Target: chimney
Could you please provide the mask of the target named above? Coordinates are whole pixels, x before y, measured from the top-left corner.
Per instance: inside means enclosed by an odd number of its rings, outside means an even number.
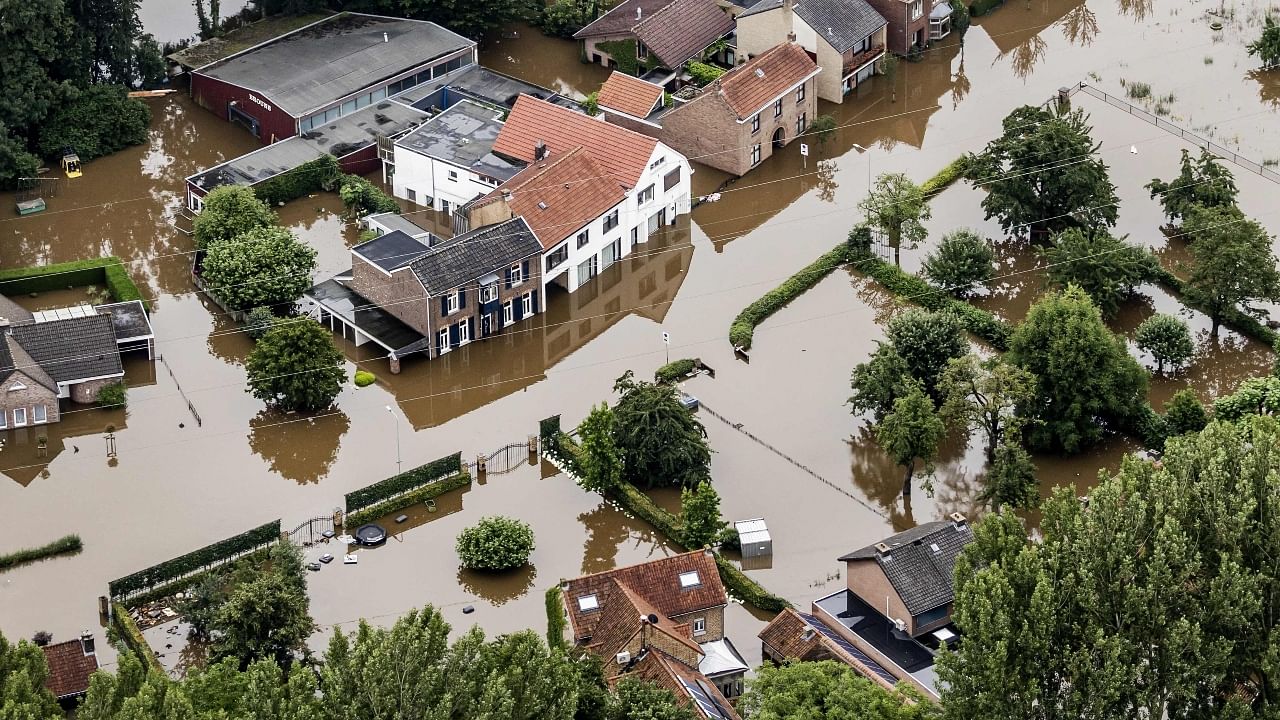
[[[545,142],[539,139],[535,144],[534,153],[534,161],[542,161],[548,154]]]
[[[875,548],[879,554],[884,554],[890,551],[891,549],[886,543],[880,542],[881,543],[876,543]]]
[[[793,30],[792,32],[788,32],[787,37],[787,41],[790,43],[795,43],[797,39],[797,34]]]
[[[963,526],[967,521],[966,517],[962,514],[957,512],[953,512],[948,516],[957,527]]]
[[[81,633],[80,638],[83,654],[87,656],[95,655],[95,641],[91,632],[86,630]]]
[[[788,28],[794,27],[792,18],[793,8],[793,0],[783,0],[782,5],[784,26]]]
[[[388,33],[384,32],[383,35],[383,40],[384,44],[389,42],[389,38]]]

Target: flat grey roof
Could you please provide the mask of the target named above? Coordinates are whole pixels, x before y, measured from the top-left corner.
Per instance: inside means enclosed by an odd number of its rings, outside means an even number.
[[[297,118],[433,59],[475,46],[475,42],[431,22],[352,13],[341,13],[333,17],[276,38],[264,44],[199,69],[194,72],[253,90]]]
[[[499,157],[492,152],[492,147],[503,125],[500,112],[492,108],[467,100],[455,104],[448,109],[399,139],[395,144],[423,155],[455,165],[501,181],[508,180],[524,167],[524,163]]]
[[[581,109],[577,102],[561,95],[550,89],[517,79],[478,65],[471,65],[436,78],[429,82],[418,85],[396,96],[397,100],[426,110],[433,105],[446,108],[461,99],[470,99],[500,107],[511,108],[519,94],[527,94],[573,109]]]
[[[338,275],[313,287],[303,294],[358,329],[389,351],[401,356],[427,349],[428,340],[409,326],[380,308],[339,281],[344,275]]]
[[[205,191],[226,184],[252,185],[327,154],[341,158],[373,144],[379,134],[393,137],[413,127],[430,116],[426,112],[395,102],[385,101],[366,107],[306,133],[264,147],[191,176],[186,180]]]
[[[371,224],[375,223],[386,229],[387,232],[401,231],[413,237],[425,235],[432,236],[431,232],[396,212],[386,212],[365,216],[365,221]]]
[[[382,235],[353,247],[351,252],[356,253],[369,262],[388,272],[404,267],[431,251],[429,246],[404,232],[397,230]]]
[[[99,305],[95,308],[97,313],[111,316],[113,328],[117,342],[154,338],[154,333],[142,300],[129,301]]]

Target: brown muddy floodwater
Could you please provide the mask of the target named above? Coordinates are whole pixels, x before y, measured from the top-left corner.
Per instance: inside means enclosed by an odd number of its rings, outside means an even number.
[[[193,3],[178,0],[141,0],[138,12],[144,31],[151,34],[161,43],[178,41],[196,36],[198,29],[198,23]],[[238,13],[249,4],[249,0],[224,0],[220,5],[220,16],[228,17]]]
[[[793,144],[579,293],[549,297],[548,312],[499,339],[469,345],[439,361],[410,361],[393,377],[375,351],[343,346],[350,361],[379,375],[370,388],[345,387],[332,411],[312,416],[273,414],[244,392],[245,335],[190,286],[191,240],[168,224],[186,175],[255,147],[250,136],[177,96],[156,101],[149,143],[94,162],[39,215],[17,218],[9,195],[0,199],[0,267],[12,267],[118,254],[153,305],[160,362],[128,359],[128,412],[78,408],[47,429],[49,452],[41,457],[33,430],[7,431],[0,466],[0,505],[8,523],[0,551],[77,532],[85,551],[0,575],[0,631],[21,638],[43,629],[65,638],[93,625],[106,581],[278,517],[289,527],[341,505],[343,493],[395,473],[397,438],[406,468],[459,450],[468,458],[535,434],[539,418],[561,413],[569,427],[611,394],[612,381],[629,368],[646,377],[668,357],[661,332],[671,333],[670,357],[699,357],[718,372],[686,384],[711,412],[702,414],[714,449],[713,472],[727,520],[765,516],[776,543],[772,564],[749,572],[799,606],[842,582],[836,556],[893,532],[956,510],[974,517],[983,468],[976,442],[952,437],[937,466],[932,497],[918,485],[909,504],[900,497],[901,475],[846,406],[850,368],[871,354],[896,303],[857,273],[837,272],[758,328],[750,364],[734,359],[725,334],[738,310],[840,241],[854,222],[870,175],[901,171],[921,182],[963,152],[977,150],[998,133],[1000,119],[1018,104],[1037,103],[1082,80],[1123,96],[1120,80],[1150,82],[1171,122],[1200,131],[1259,161],[1276,154],[1280,85],[1253,72],[1242,45],[1255,29],[1261,3],[1238,4],[1224,32],[1211,32],[1205,15],[1216,3],[1167,0],[1013,0],[971,28],[962,51],[954,36],[899,70],[895,94],[878,78],[843,105],[823,105],[844,126],[805,163]],[[358,566],[328,566],[310,579],[316,620],[328,627],[368,615],[383,623],[410,607],[434,602],[459,629],[475,621],[492,633],[545,625],[541,591],[563,578],[672,551],[655,532],[543,467],[529,467],[443,499],[436,514],[418,511],[387,546],[362,553]],[[1185,141],[1080,93],[1122,200],[1118,231],[1174,260],[1182,254],[1159,234],[1160,210],[1140,186],[1152,177],[1172,174]],[[1270,350],[1226,331],[1216,344],[1205,336],[1206,322],[1155,288],[1147,288],[1112,323],[1127,334],[1151,311],[1181,312],[1198,332],[1200,353],[1182,376],[1152,383],[1155,402],[1186,385],[1208,400],[1270,366]],[[1003,278],[980,305],[1015,321],[1045,288],[1030,249],[1006,240],[981,214],[979,193],[961,183],[934,199],[929,241],[900,255],[910,271],[944,232],[968,225],[996,241]],[[522,25],[481,52],[490,67],[579,97],[597,88],[606,71],[578,63],[575,43],[549,39]],[[539,542],[530,571],[502,578],[459,573],[452,542],[459,528],[495,512],[532,522]],[[320,278],[344,268],[355,234],[334,197],[304,198],[281,209],[281,219],[319,252]],[[1084,490],[1135,446],[1117,437],[1081,457],[1037,457],[1043,488],[1066,484]],[[1275,185],[1238,169],[1242,208],[1276,231]],[[731,613],[731,637],[753,656],[760,619],[740,608]],[[721,188],[725,176],[702,167],[693,178],[698,195]],[[109,465],[102,436],[114,424],[119,457]],[[32,302],[77,301],[52,292]],[[668,507],[679,501],[669,492],[656,495]]]

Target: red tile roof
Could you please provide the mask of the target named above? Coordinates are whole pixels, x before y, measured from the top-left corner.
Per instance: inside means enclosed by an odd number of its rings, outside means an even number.
[[[634,30],[636,37],[669,68],[678,69],[688,60],[700,54],[703,50],[734,30],[735,21],[715,0],[675,0],[639,23]]]
[[[535,162],[478,202],[485,203],[496,201],[506,193],[510,193],[507,201],[514,216],[521,216],[537,236],[544,249],[548,250],[625,199],[625,193],[620,185],[607,181],[607,172],[583,148],[574,148],[563,154],[551,156],[543,161]]]
[[[598,103],[600,107],[619,111],[638,118],[646,118],[663,97],[663,88],[657,85],[631,76],[619,71],[614,71],[600,88],[598,96]]]
[[[574,38],[579,39],[590,37],[598,37],[630,33],[638,23],[675,0],[625,0],[574,34]]]
[[[494,151],[530,163],[534,162],[535,147],[539,141],[544,142],[552,157],[565,154],[576,147],[583,147],[605,172],[608,179],[628,188],[635,188],[657,146],[657,140],[586,115],[522,94],[518,98],[493,146]]]
[[[739,120],[744,120],[758,112],[790,88],[796,85],[816,71],[818,67],[802,47],[794,43],[783,43],[773,47],[723,75],[718,81],[718,87],[730,108],[736,113]]]
[[[97,656],[93,654],[85,655],[81,641],[76,639],[43,647],[49,671],[49,675],[45,683],[46,688],[56,697],[60,699],[80,695],[87,691],[90,677],[98,668]]]
[[[628,677],[651,682],[672,692],[680,704],[693,710],[698,717],[714,718],[718,720],[727,716],[731,720],[740,720],[740,716],[716,686],[697,670],[688,667],[660,651],[650,650],[625,673],[614,680]],[[686,686],[697,688],[723,710],[723,713],[710,714],[691,695]]]

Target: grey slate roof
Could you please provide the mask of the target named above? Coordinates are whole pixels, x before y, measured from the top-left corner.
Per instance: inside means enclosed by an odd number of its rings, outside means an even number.
[[[956,558],[967,544],[973,541],[974,535],[967,522],[937,521],[923,524],[881,541],[890,548],[882,553],[873,544],[841,556],[840,561],[875,559],[909,611],[913,616],[950,603],[953,599],[953,575]]]
[[[473,41],[430,22],[352,13],[343,13],[272,40],[258,47],[198,69],[194,72],[238,85],[261,94],[291,115],[298,117],[434,59],[476,45]]]
[[[7,380],[15,371],[19,371],[43,386],[56,393],[57,389],[57,384],[29,355],[7,332],[0,340],[0,382]]]
[[[430,251],[430,245],[419,240],[400,230],[395,230],[353,247],[352,252],[356,253],[368,261],[388,272],[407,266]]]
[[[492,153],[492,147],[503,125],[500,112],[468,100],[462,100],[447,110],[396,141],[396,145],[500,181],[506,181],[524,167],[524,163],[500,157]]]
[[[541,255],[543,247],[522,217],[517,217],[505,222],[481,227],[450,239],[413,263],[412,268],[429,294],[435,296],[492,273],[497,272],[527,258]]]
[[[34,316],[32,312],[22,307],[4,295],[0,295],[0,319],[11,323],[28,322],[32,320]]]
[[[888,22],[865,0],[795,0],[793,10],[808,25],[838,51],[842,53],[856,45]],[[781,8],[784,0],[761,0],[737,16],[741,18]]]
[[[18,325],[10,327],[13,338],[55,382],[74,382],[90,378],[122,375],[123,371],[111,317],[107,315],[92,315],[53,321]]]

